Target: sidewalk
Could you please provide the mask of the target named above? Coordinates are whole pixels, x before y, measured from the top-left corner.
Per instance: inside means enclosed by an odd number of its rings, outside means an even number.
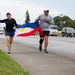
[[[75,75],[75,60],[73,60],[64,56],[57,55],[52,53],[46,54],[43,52],[39,52],[38,49],[32,47],[27,45],[20,44],[16,42],[14,42],[12,46],[12,54],[11,52],[10,56],[19,63],[31,73],[31,75]],[[0,38],[0,50],[1,48],[4,52],[8,53],[7,52],[6,40]]]

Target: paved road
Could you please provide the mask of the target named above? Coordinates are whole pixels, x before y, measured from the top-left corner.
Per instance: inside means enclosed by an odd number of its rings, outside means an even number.
[[[33,36],[31,37],[27,37],[23,38],[19,37],[15,37],[15,41],[12,46],[12,54],[10,56],[19,63],[31,73],[31,75],[75,75],[75,59],[69,58],[70,57],[72,57],[72,54],[75,54],[73,50],[75,49],[74,45],[75,41],[74,38],[68,38],[54,37],[50,37],[49,40],[49,44],[48,51],[49,49],[49,54],[45,54],[44,52],[39,52],[38,49],[38,41],[39,37],[37,36]],[[0,47],[3,51],[7,52],[6,42],[7,41],[1,38],[4,38],[4,36],[0,36]],[[64,57],[67,55],[68,57]],[[62,55],[59,54],[61,53]],[[69,47],[66,47],[67,46]],[[68,49],[70,50],[67,50]],[[56,53],[58,54],[55,54]],[[62,56],[63,55],[65,56]],[[74,55],[73,56],[74,58]]]
[[[51,52],[62,55],[73,58],[75,58],[75,38],[67,38],[63,37],[65,38],[59,37],[49,37],[49,44],[48,48],[49,52]],[[20,43],[23,43],[35,48],[38,48],[38,44],[39,38],[38,36],[34,36],[30,37],[27,37],[23,38],[19,37],[16,37],[15,40],[16,41]]]

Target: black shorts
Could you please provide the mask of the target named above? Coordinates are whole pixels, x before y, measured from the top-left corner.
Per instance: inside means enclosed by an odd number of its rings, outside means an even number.
[[[49,35],[50,31],[43,31],[43,36],[40,35],[40,37],[43,37],[48,36],[49,38]]]

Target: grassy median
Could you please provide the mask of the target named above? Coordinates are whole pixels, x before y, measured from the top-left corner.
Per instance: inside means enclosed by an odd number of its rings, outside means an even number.
[[[16,62],[6,54],[0,50],[0,75],[31,75],[23,68]]]

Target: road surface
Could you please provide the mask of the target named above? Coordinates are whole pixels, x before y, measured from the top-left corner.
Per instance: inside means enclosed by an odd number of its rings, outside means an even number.
[[[30,37],[23,37],[25,38],[19,37],[15,37],[14,42],[12,45],[12,50],[10,56],[16,61],[29,71],[31,75],[75,75],[75,59],[71,59],[73,58],[72,57],[74,58],[75,52],[74,50],[75,48],[74,46],[75,40],[74,38],[68,38],[54,37],[50,37],[49,40],[49,46],[48,48],[49,52],[50,53],[46,54],[43,52],[39,52],[38,47],[38,43],[39,37],[37,36],[32,36]],[[7,53],[7,49],[5,37],[4,36],[0,36],[0,49],[1,49],[5,52]]]
[[[68,57],[75,58],[75,38],[71,38],[67,37],[69,38],[63,37],[49,37],[49,42],[48,51],[54,53],[61,55],[63,55]],[[38,43],[39,39],[39,36],[32,36],[30,37],[15,37],[14,41],[24,44],[25,44],[34,48],[38,48],[39,44],[38,46],[39,42]],[[5,38],[5,37],[0,35],[0,38]],[[44,50],[44,47],[43,48]]]
[[[75,58],[75,38],[67,38],[63,37],[65,38],[59,37],[49,37],[49,44],[48,48],[49,52],[52,52],[57,54],[62,55],[73,58]],[[20,38],[16,37],[15,40],[15,41],[29,45],[35,48],[38,48],[39,41],[38,43],[39,39],[39,37],[37,36],[33,36],[31,37],[30,37],[25,38],[27,37],[23,38],[18,37]]]

